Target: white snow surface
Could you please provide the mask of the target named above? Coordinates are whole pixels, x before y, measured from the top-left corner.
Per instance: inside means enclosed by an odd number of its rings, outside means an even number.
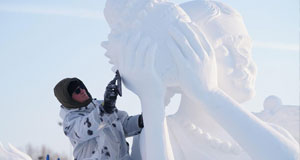
[[[255,115],[242,108],[240,104],[252,98],[255,94],[256,66],[251,56],[252,42],[241,16],[235,9],[220,2],[201,0],[190,1],[179,5],[163,0],[107,0],[104,15],[111,29],[108,40],[101,44],[107,50],[106,55],[114,66],[112,71],[119,70],[126,87],[137,95],[141,102],[145,127],[140,136],[134,138],[134,142],[132,150],[133,159],[151,160],[155,159],[164,160],[196,160],[200,159],[205,160],[297,160],[299,156],[299,140],[294,132],[295,128],[287,126],[292,120],[293,126],[300,120],[284,118],[291,112],[278,111],[276,115],[267,113],[259,113]],[[165,107],[175,93],[181,94],[181,101],[178,111],[173,115],[165,117]],[[266,103],[268,107],[282,102],[274,100]],[[278,118],[282,120],[282,124],[273,120]]]
[[[17,148],[10,144],[9,143],[7,148],[6,148],[3,146],[1,142],[0,143],[0,159],[3,160],[32,160],[32,158],[25,153],[24,153],[21,151],[17,149]]]
[[[299,122],[300,122],[299,118],[300,114],[300,107],[295,105],[286,105],[282,104],[281,99],[273,95],[268,97],[267,97],[264,102],[264,110],[258,113],[254,113],[255,115],[266,122],[267,122],[278,125],[282,127],[288,131],[297,141],[299,144],[299,138],[300,126]]]

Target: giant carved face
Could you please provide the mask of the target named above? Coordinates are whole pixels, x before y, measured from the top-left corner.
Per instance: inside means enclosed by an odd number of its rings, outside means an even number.
[[[256,66],[253,61],[251,53],[252,43],[242,18],[235,10],[219,2],[207,1],[193,1],[182,4],[181,6],[202,31],[206,36],[215,50],[218,73],[218,83],[220,88],[239,102],[243,102],[253,97],[255,93],[255,88]]]
[[[157,43],[159,53],[156,58],[156,71],[165,83],[166,88],[181,88],[176,83],[176,66],[172,59],[171,52],[166,46],[165,42],[168,38],[168,28],[176,21],[178,16],[182,16],[185,20],[185,16],[189,16],[192,21],[195,22],[205,35],[215,50],[217,60],[218,74],[218,81],[219,87],[225,91],[229,95],[238,101],[243,102],[251,98],[255,93],[254,84],[256,72],[256,68],[251,57],[251,41],[241,16],[233,9],[218,2],[197,0],[185,3],[179,6],[185,11],[181,12],[180,8],[175,9],[172,4],[165,2],[160,2],[149,0],[137,1],[133,0],[129,0],[123,3],[119,0],[108,0],[105,10],[105,16],[111,27],[112,31],[108,38],[107,54],[110,58],[112,63],[118,67],[117,59],[118,54],[122,54],[123,50],[115,50],[119,46],[117,42],[119,36],[125,33],[131,35],[137,33],[142,33],[143,37],[150,37],[151,41]]]

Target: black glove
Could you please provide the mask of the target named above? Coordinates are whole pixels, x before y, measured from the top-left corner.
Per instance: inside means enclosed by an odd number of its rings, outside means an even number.
[[[115,105],[118,93],[117,92],[117,86],[115,85],[116,81],[116,78],[114,79],[107,85],[106,90],[104,96],[104,103],[103,107],[105,111],[105,112],[109,113],[113,113],[116,109]]]
[[[142,113],[138,118],[138,125],[140,128],[144,128],[143,118]]]

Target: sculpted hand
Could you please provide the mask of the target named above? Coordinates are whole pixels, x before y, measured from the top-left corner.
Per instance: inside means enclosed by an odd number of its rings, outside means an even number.
[[[177,66],[177,80],[183,91],[186,94],[193,96],[195,98],[195,93],[203,95],[209,91],[214,90],[218,88],[217,81],[217,76],[216,61],[214,52],[209,43],[206,39],[202,32],[194,25],[190,23],[179,22],[175,25],[168,31],[171,36],[168,42],[168,46],[172,53],[172,55]]]
[[[145,98],[149,96],[158,96],[163,95],[164,91],[162,83],[155,70],[154,65],[156,52],[156,48],[157,48],[156,44],[152,43],[149,38],[141,38],[141,34],[137,34],[137,35],[130,37],[125,41],[122,52],[119,55],[118,63],[119,65],[118,69],[119,69],[124,83],[127,88],[131,90],[135,93],[141,98]]]

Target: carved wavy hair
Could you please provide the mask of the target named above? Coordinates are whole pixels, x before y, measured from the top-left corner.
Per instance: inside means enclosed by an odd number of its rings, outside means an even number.
[[[240,18],[242,18],[242,16],[233,8],[223,3],[215,1],[207,0],[194,0],[196,1],[192,1],[184,3],[180,5],[183,8],[189,8],[189,12],[195,13],[192,15],[196,15],[196,17],[194,18],[196,21],[200,21],[201,19],[202,24],[205,24],[210,22],[217,18],[221,15],[223,14],[231,16],[236,16]],[[197,7],[189,7],[191,6],[199,6]]]

